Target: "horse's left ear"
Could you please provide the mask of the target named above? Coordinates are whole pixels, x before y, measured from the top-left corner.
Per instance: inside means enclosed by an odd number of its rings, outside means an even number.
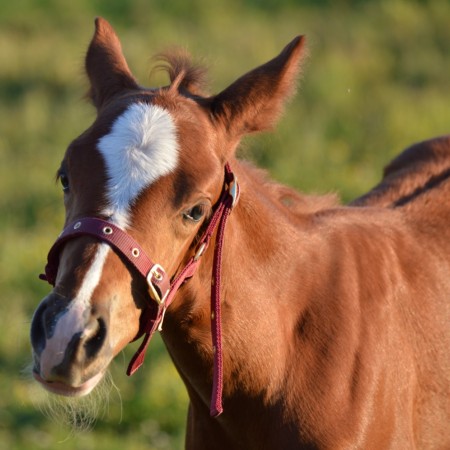
[[[138,84],[132,74],[123,55],[120,41],[111,25],[104,18],[97,18],[95,21],[95,33],[90,44],[85,61],[85,68],[91,84],[89,96],[98,110],[111,98],[123,90],[138,88]]]
[[[209,106],[213,117],[223,123],[232,138],[240,138],[242,135],[271,128],[275,123],[281,113],[286,100],[294,93],[297,79],[300,71],[300,63],[305,53],[305,36],[298,36],[286,46],[278,56],[244,75],[215,97],[210,98]]]

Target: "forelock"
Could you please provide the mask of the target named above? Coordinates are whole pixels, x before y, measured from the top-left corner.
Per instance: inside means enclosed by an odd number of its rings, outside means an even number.
[[[194,63],[190,55],[186,50],[178,48],[172,49],[154,56],[157,63],[153,70],[163,70],[168,74],[171,84],[170,89],[184,90],[195,95],[203,95],[207,87],[207,70],[202,64]]]

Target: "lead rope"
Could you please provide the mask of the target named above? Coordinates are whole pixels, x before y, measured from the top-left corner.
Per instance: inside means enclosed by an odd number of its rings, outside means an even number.
[[[213,265],[213,271],[211,293],[211,327],[213,350],[214,359],[213,378],[213,387],[210,408],[210,414],[213,418],[219,416],[223,411],[222,401],[223,385],[223,364],[222,341],[221,318],[221,277],[222,255],[223,242],[226,223],[232,208],[232,200],[225,205],[221,218],[217,234]]]

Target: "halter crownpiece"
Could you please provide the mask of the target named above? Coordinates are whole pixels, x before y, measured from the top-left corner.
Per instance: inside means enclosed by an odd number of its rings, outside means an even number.
[[[221,268],[222,252],[225,228],[228,217],[239,197],[239,185],[228,163],[225,166],[225,175],[224,184],[220,198],[214,207],[214,211],[193,255],[182,270],[171,280],[163,268],[148,257],[140,245],[127,233],[112,223],[96,217],[88,217],[80,219],[67,226],[60,235],[51,248],[48,254],[45,274],[40,275],[40,279],[48,281],[54,287],[56,280],[61,250],[66,242],[80,236],[91,236],[110,245],[117,253],[126,259],[147,282],[149,296],[152,300],[142,312],[140,329],[136,339],[144,334],[144,339],[130,362],[127,371],[128,376],[134,374],[144,362],[146,350],[150,340],[156,330],[161,331],[165,313],[172,302],[179,288],[194,275],[199,264],[201,257],[205,252],[214,233],[217,229],[216,242],[214,253],[212,276],[214,282],[211,291],[211,330],[214,355],[213,388],[210,409],[211,416],[216,417],[222,413],[223,371],[221,320]]]

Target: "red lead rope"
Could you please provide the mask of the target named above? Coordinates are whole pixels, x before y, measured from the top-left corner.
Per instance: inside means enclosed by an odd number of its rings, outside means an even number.
[[[47,281],[54,286],[56,279],[59,263],[59,256],[63,246],[68,240],[84,235],[89,235],[109,244],[115,251],[123,256],[146,280],[148,284],[150,297],[155,301],[142,312],[141,325],[138,336],[145,335],[141,344],[131,360],[127,370],[128,375],[135,373],[144,362],[145,353],[152,336],[157,329],[161,331],[165,313],[182,284],[194,275],[201,258],[209,244],[212,236],[217,228],[216,243],[214,253],[211,294],[211,329],[214,358],[213,386],[210,410],[211,416],[216,417],[222,413],[223,371],[221,320],[221,274],[222,252],[224,236],[227,219],[239,196],[239,187],[228,163],[225,168],[225,181],[221,196],[208,225],[198,244],[196,253],[174,279],[170,282],[169,277],[161,266],[152,262],[134,239],[115,225],[102,219],[89,217],[78,220],[65,228],[49,251],[45,274],[39,277]]]
[[[211,288],[211,328],[214,358],[214,363],[213,386],[210,408],[210,414],[213,418],[219,416],[223,411],[222,401],[223,383],[223,363],[222,342],[221,319],[221,271],[222,255],[223,239],[227,220],[231,210],[231,206],[224,208],[220,221],[217,236],[213,265],[213,285]]]

